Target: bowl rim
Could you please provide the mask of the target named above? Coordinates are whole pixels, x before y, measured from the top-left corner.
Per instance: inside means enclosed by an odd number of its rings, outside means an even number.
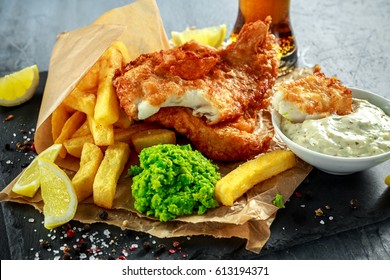
[[[363,162],[368,160],[373,161],[377,159],[380,159],[384,157],[390,156],[390,151],[376,155],[359,157],[351,157],[335,156],[322,153],[314,151],[299,144],[293,141],[285,134],[283,132],[280,127],[280,122],[282,117],[276,109],[272,108],[271,111],[271,117],[273,126],[278,135],[285,138],[294,145],[301,149],[305,152],[310,153],[317,157],[322,157],[323,159],[350,162]],[[352,92],[352,94],[358,92],[358,96],[361,93],[368,94],[383,101],[386,106],[389,106],[390,111],[390,100],[384,97],[366,90],[358,89],[360,88],[348,87]],[[373,104],[383,110],[383,106]],[[352,97],[354,98],[365,99],[362,97]],[[279,118],[279,121],[276,119]],[[389,114],[385,112],[387,115]],[[284,139],[281,140],[285,141]]]

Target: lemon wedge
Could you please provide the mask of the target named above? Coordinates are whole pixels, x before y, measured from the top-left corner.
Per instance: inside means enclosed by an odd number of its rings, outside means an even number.
[[[390,175],[388,175],[385,179],[385,183],[389,186],[390,186]]]
[[[171,33],[172,39],[176,46],[179,46],[189,41],[194,40],[200,43],[211,46],[215,48],[219,48],[225,40],[226,32],[226,26],[227,25],[223,24],[218,26],[213,26],[200,29],[187,28],[187,29],[181,32],[172,31]]]
[[[41,184],[41,192],[44,203],[43,211],[45,228],[51,229],[69,222],[74,217],[78,204],[77,196],[73,187],[70,179],[65,172],[54,163],[39,157],[38,161],[41,174],[40,182]]]
[[[8,107],[15,106],[19,105],[29,100],[34,94],[38,86],[39,82],[39,71],[37,65],[33,65],[25,68],[19,71],[5,76],[0,78],[0,106],[4,106]]]
[[[62,146],[62,144],[54,144],[48,148],[38,155],[24,171],[14,186],[13,185],[12,191],[18,194],[29,197],[33,197],[39,188],[40,184],[40,178],[41,176],[39,168],[38,159],[42,158],[47,160],[53,163],[57,157]]]

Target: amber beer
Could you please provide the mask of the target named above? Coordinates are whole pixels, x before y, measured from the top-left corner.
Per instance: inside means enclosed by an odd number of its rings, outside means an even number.
[[[271,16],[272,18],[271,32],[275,35],[278,46],[278,54],[280,58],[279,75],[283,75],[289,72],[294,68],[298,58],[297,49],[290,21],[289,13],[290,5],[290,0],[239,0],[239,9],[237,18],[230,39],[234,42],[237,35],[245,23],[252,22],[258,20],[264,20],[267,16]]]

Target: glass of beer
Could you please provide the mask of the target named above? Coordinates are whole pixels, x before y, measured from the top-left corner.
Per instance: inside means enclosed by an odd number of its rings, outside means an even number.
[[[297,62],[298,57],[296,44],[291,25],[289,12],[290,6],[290,0],[239,0],[239,8],[238,15],[230,38],[231,42],[235,40],[242,27],[246,23],[258,20],[264,20],[268,16],[272,17],[271,31],[275,36],[278,47],[277,52],[280,60],[279,69],[279,75],[285,75],[293,70]]]

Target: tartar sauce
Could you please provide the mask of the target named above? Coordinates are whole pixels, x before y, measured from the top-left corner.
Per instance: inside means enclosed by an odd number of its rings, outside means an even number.
[[[341,116],[335,114],[324,118],[313,120],[306,120],[301,123],[293,123],[283,118],[281,125],[282,131],[294,142],[309,149],[329,155],[347,157],[362,157],[380,154],[390,151],[390,117],[384,113],[381,109],[365,100],[353,98],[353,112],[347,115]]]

